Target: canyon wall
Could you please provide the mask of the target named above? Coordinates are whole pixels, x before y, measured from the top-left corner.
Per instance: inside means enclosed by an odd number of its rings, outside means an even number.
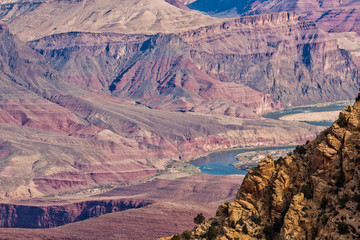
[[[0,224],[0,228],[46,228],[60,226],[62,225],[85,220],[92,217],[97,217],[104,214],[127,210],[127,209],[140,208],[152,203],[148,201],[121,199],[119,200],[105,200],[93,201],[79,202],[71,204],[50,206],[32,206],[8,204],[0,204],[0,211],[1,215]]]
[[[317,28],[313,22],[300,20],[295,13],[277,13],[258,16],[252,16],[234,19],[218,24],[176,34],[158,34],[153,36],[137,35],[128,36],[112,34],[71,33],[50,36],[31,42],[30,45],[45,57],[48,63],[66,76],[67,80],[86,88],[111,92],[114,97],[127,98],[149,107],[174,111],[186,111],[219,114],[240,117],[255,118],[257,114],[284,106],[290,106],[351,98],[355,97],[358,87],[358,73],[350,56],[346,51],[338,49],[336,40]]]

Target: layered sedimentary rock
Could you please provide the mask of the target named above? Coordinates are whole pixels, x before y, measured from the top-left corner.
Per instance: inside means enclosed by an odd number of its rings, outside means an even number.
[[[299,20],[295,13],[280,13],[234,19],[218,24],[176,34],[159,34],[152,36],[138,35],[128,36],[112,34],[98,34],[70,33],[46,37],[30,43],[31,46],[44,55],[48,63],[66,75],[67,80],[87,88],[106,91],[110,90],[112,95],[123,98],[128,98],[150,107],[175,111],[186,111],[222,114],[233,116],[254,118],[258,114],[281,106],[287,106],[324,101],[344,99],[355,97],[358,85],[358,73],[348,53],[338,49],[336,40],[317,28],[313,22]]]
[[[292,131],[288,138],[279,138],[274,132],[273,127],[277,127],[277,121],[269,120],[261,120],[257,122],[226,117],[156,110],[127,100],[116,98],[100,92],[90,92],[64,80],[64,75],[48,65],[42,55],[36,52],[10,34],[6,26],[2,23],[0,32],[1,44],[0,56],[2,65],[0,94],[1,163],[0,167],[1,179],[0,197],[5,198],[14,198],[35,197],[50,194],[55,194],[111,184],[122,184],[133,183],[165,168],[169,160],[190,158],[203,155],[209,151],[235,147],[256,146],[260,143],[264,145],[275,144],[287,144],[305,141],[314,137],[319,132],[320,128],[299,124],[298,130]],[[288,132],[293,128],[293,124],[283,123],[278,132]]]
[[[285,2],[280,0],[273,1],[271,0],[260,1],[252,0],[243,1],[229,0],[224,1],[204,0],[198,0],[188,6],[191,8],[215,15],[225,15],[229,16],[263,14],[273,12],[280,12],[293,11],[304,16],[304,18],[315,21],[319,24],[320,27],[328,31],[344,32],[351,31],[359,33],[359,28],[360,24],[359,19],[359,9],[360,5],[358,1],[347,0],[343,1],[329,0],[325,1],[313,0],[290,0]]]
[[[24,238],[39,239],[49,239],[53,238],[60,239],[127,239],[132,240],[143,239],[149,240],[181,231],[193,227],[193,214],[201,211],[206,217],[214,215],[219,201],[227,201],[232,200],[244,176],[239,175],[225,176],[196,175],[180,178],[175,180],[167,179],[159,179],[151,182],[130,186],[116,188],[106,193],[97,195],[87,199],[86,202],[67,198],[46,198],[20,201],[14,200],[1,204],[1,212],[9,226],[15,226],[19,228],[2,228],[0,232],[0,239],[20,239]],[[31,224],[36,227],[39,222],[47,229],[23,229]],[[61,225],[75,219],[75,222],[58,227],[52,227]],[[200,199],[202,199],[202,204],[198,205]],[[11,209],[11,211],[2,211],[5,209]],[[122,206],[129,207],[123,210]],[[29,217],[33,220],[29,223]]]
[[[273,12],[293,11],[302,16],[303,19],[313,21],[322,29],[331,33],[339,33],[333,36],[335,36],[341,48],[351,52],[353,57],[359,67],[359,39],[358,35],[360,34],[360,3],[357,1],[345,0],[347,1],[335,1],[329,0],[325,1],[311,0],[292,0],[284,2],[285,1],[256,1],[252,0],[246,1],[225,1],[199,0],[189,5],[191,8],[206,12],[214,15],[223,16],[232,16],[262,14]]]
[[[2,216],[0,222],[0,228],[45,228],[54,227],[87,219],[92,217],[96,217],[104,214],[122,211],[130,209],[143,207],[152,203],[151,201],[122,199],[118,200],[104,200],[80,202],[70,204],[50,206],[33,206],[9,204],[0,204],[0,211]]]
[[[359,153],[360,102],[358,100],[353,107],[349,106],[339,114],[339,118],[332,126],[323,132],[314,140],[295,149],[293,153],[275,160],[270,155],[262,160],[257,167],[253,169],[247,174],[234,202],[222,204],[217,211],[216,217],[208,220],[198,226],[192,233],[191,239],[201,239],[211,236],[212,239],[325,239],[358,239],[360,235],[359,228],[359,208],[360,204],[359,191],[360,170]]]

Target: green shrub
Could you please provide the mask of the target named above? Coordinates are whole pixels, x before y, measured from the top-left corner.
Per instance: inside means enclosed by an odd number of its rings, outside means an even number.
[[[275,164],[281,164],[284,160],[284,158],[283,157],[279,157],[275,162]]]
[[[355,100],[357,103],[360,99],[360,93],[359,93],[355,99]],[[360,91],[360,89],[358,90]]]
[[[216,238],[218,233],[217,234],[217,230],[215,226],[211,225],[209,229],[208,230],[206,235],[207,239],[212,240]]]
[[[181,240],[181,239],[179,235],[175,235],[169,240]]]
[[[294,153],[305,154],[306,152],[306,150],[304,146],[302,144],[301,146],[299,145],[295,148]]]
[[[301,191],[304,195],[304,197],[308,199],[312,199],[313,198],[313,194],[312,192],[309,184],[304,184],[301,189]]]
[[[181,235],[182,238],[186,240],[187,240],[191,239],[192,233],[189,231],[184,231]]]
[[[340,127],[345,127],[347,125],[347,121],[344,115],[340,113],[338,123]]]
[[[253,214],[248,218],[251,220],[251,221],[258,225],[261,224],[261,218]]]
[[[205,221],[205,218],[202,213],[199,213],[194,219],[194,223],[196,224],[200,224]]]

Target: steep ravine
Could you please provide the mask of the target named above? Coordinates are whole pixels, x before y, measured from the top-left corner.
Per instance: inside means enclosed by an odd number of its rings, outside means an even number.
[[[360,135],[360,101],[356,101],[352,107],[348,106],[340,113],[339,118],[332,126],[324,131],[314,140],[298,148],[289,154],[276,160],[271,156],[264,158],[259,165],[248,173],[233,202],[220,205],[214,218],[208,219],[189,232],[173,237],[180,239],[359,239],[360,235]]]

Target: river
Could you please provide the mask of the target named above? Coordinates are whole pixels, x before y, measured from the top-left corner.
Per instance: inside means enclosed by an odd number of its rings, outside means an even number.
[[[233,167],[232,164],[237,161],[235,158],[235,156],[241,153],[256,151],[272,150],[287,149],[292,150],[296,147],[292,146],[286,146],[282,147],[257,148],[249,149],[240,149],[217,152],[211,153],[205,157],[198,158],[190,162],[192,164],[199,167],[202,173],[213,175],[221,175],[242,174],[246,174],[247,171],[238,169]],[[308,106],[289,109],[284,109],[280,111],[276,112],[269,113],[263,116],[265,118],[278,119],[284,116],[298,113],[321,112],[343,110],[347,105],[351,105],[351,102],[339,102],[337,103],[327,104],[323,106]],[[306,122],[313,125],[327,126],[331,126],[332,122]]]
[[[211,153],[205,157],[198,158],[190,163],[199,167],[202,173],[213,175],[223,175],[240,174],[245,175],[248,171],[238,169],[233,167],[232,164],[237,161],[235,158],[235,156],[241,153],[251,152],[256,151],[277,150],[282,149],[289,149],[289,152],[293,150],[296,146],[285,146],[281,147],[275,147],[247,149],[240,149],[224,151]]]

